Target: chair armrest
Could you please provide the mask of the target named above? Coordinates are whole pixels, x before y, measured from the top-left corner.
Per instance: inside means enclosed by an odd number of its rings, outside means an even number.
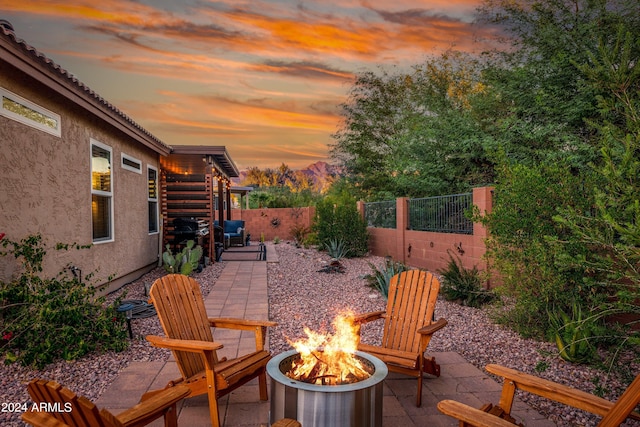
[[[162,416],[168,408],[189,395],[191,391],[187,386],[177,385],[179,386],[170,387],[141,401],[140,403],[124,411],[115,417],[127,427],[141,426],[146,425],[152,421]]]
[[[444,414],[452,417],[476,427],[513,427],[515,425],[499,417],[493,415],[459,402],[451,400],[442,400],[437,405],[438,410]]]
[[[174,339],[152,335],[147,335],[146,338],[154,347],[167,348],[173,350],[192,352],[197,353],[207,351],[214,351],[223,348],[222,344],[214,342],[194,340],[186,340]]]
[[[579,408],[594,414],[602,416],[606,415],[613,406],[614,403],[589,393],[558,383],[495,364],[490,364],[485,367],[488,372],[505,378],[505,383],[510,382],[517,388],[575,408]],[[501,398],[500,405],[502,409],[510,411],[510,408],[505,408],[502,401],[504,394]]]
[[[362,324],[377,320],[386,317],[386,311],[375,311],[377,312],[372,312],[361,314],[355,315],[353,318],[354,323],[357,324]]]
[[[270,426],[273,427],[301,427],[301,425],[298,421],[290,419],[280,419]]]
[[[219,327],[229,329],[254,331],[255,336],[256,351],[260,351],[264,349],[266,338],[267,327],[276,326],[276,322],[261,320],[254,320],[231,318],[209,318],[210,327]]]
[[[418,330],[417,332],[422,335],[432,335],[432,334],[446,326],[448,323],[445,318],[441,318],[435,322],[429,325],[423,327]]]
[[[262,320],[254,320],[235,318],[208,318],[211,327],[215,327],[231,329],[248,330],[252,330],[258,327],[272,327],[277,326],[277,322]]]
[[[31,425],[35,427],[69,427],[68,425],[54,417],[51,413],[36,411],[28,411],[23,413],[21,417],[24,422]]]

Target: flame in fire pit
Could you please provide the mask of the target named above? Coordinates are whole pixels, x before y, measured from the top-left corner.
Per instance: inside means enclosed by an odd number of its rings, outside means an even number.
[[[337,315],[332,324],[335,331],[334,335],[315,332],[306,327],[303,329],[308,338],[289,343],[299,352],[300,357],[286,374],[289,378],[313,384],[326,385],[348,384],[361,381],[369,377],[373,373],[354,355],[357,349],[358,337],[357,327],[353,322],[352,313],[348,312]]]

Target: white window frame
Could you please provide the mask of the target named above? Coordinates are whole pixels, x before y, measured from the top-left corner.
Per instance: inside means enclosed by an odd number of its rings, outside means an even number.
[[[93,177],[91,176],[90,183],[91,195],[97,195],[102,197],[106,197],[110,199],[109,208],[109,219],[110,235],[109,237],[96,239],[93,236],[93,213],[91,218],[92,226],[91,228],[92,232],[92,240],[93,244],[99,244],[111,242],[115,241],[114,218],[114,175],[115,169],[113,163],[113,149],[109,146],[91,138],[90,143],[89,157],[91,162],[93,161],[93,145],[109,152],[110,156],[110,191],[98,190],[94,190],[92,181]],[[91,164],[90,170],[93,175],[93,165]]]
[[[159,190],[159,172],[157,168],[151,165],[147,165],[147,186],[149,185],[149,173],[152,169],[155,173],[155,190],[156,196],[157,197],[153,198],[149,196],[148,186],[147,188],[148,204],[149,206],[151,202],[155,202],[155,211],[156,231],[149,231],[149,235],[159,234],[160,230],[159,217],[159,200],[158,196]]]
[[[53,135],[61,138],[61,117],[57,114],[26,99],[4,88],[0,87],[0,115]],[[5,108],[4,101],[5,98],[9,100],[44,116],[47,118],[55,121],[56,126],[52,127]]]
[[[124,153],[121,153],[121,167],[124,169],[141,174],[142,174],[142,161],[132,156],[128,155]],[[135,163],[140,167],[136,168],[125,163],[125,160],[127,160],[130,162]]]

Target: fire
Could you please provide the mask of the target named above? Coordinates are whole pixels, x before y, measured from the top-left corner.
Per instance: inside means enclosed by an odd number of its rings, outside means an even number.
[[[298,351],[300,357],[286,374],[290,378],[313,384],[336,385],[356,382],[367,378],[372,374],[356,355],[358,339],[358,328],[353,321],[352,313],[348,312],[337,315],[333,322],[334,334],[324,334],[312,331],[307,326],[303,329],[308,338],[289,343]]]

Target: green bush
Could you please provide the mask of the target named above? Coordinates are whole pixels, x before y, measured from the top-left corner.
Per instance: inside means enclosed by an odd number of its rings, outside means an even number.
[[[310,233],[306,234],[302,242],[302,246],[307,249],[313,247],[315,247],[319,245],[318,236],[316,232],[308,232]]]
[[[332,197],[328,197],[317,204],[314,230],[317,234],[318,242],[322,248],[330,244],[332,240],[343,240],[347,249],[349,250],[348,257],[357,257],[365,255],[368,251],[368,237],[366,224],[357,210],[355,200],[347,197],[340,197],[336,199]]]
[[[387,257],[384,265],[378,268],[373,264],[369,263],[373,270],[372,273],[365,276],[369,286],[378,291],[386,298],[388,298],[388,294],[390,279],[397,274],[404,271],[408,271],[409,267],[401,262],[394,262],[391,258]]]
[[[487,240],[487,258],[498,273],[502,284],[496,290],[513,303],[498,313],[499,321],[510,326],[525,337],[545,338],[551,326],[546,311],[552,301],[560,307],[570,307],[574,299],[579,299],[582,306],[590,306],[589,301],[593,296],[588,288],[583,286],[588,266],[560,267],[557,245],[550,240],[550,236],[565,242],[570,233],[553,219],[560,207],[571,205],[583,212],[588,212],[591,200],[583,194],[581,177],[572,175],[568,165],[512,165],[505,163],[500,170],[500,180],[496,185],[493,209],[490,214],[480,219],[488,227],[490,236]],[[582,250],[576,244],[573,249]]]
[[[70,275],[67,268],[52,278],[41,277],[43,259],[46,254],[46,247],[40,235],[32,235],[18,242],[2,239],[2,247],[8,249],[0,254],[4,256],[13,255],[22,265],[22,272],[9,282],[0,282],[0,316],[3,320],[0,350],[7,363],[18,362],[26,366],[41,368],[58,359],[72,360],[93,351],[120,351],[126,349],[127,343],[123,317],[116,312],[115,305],[107,306],[103,297],[95,297],[95,287],[88,281],[92,275],[87,275],[84,279]],[[78,245],[57,244],[56,249],[85,248]]]
[[[459,258],[455,258],[449,253],[449,261],[446,269],[439,270],[438,272],[442,277],[441,293],[446,300],[458,302],[463,305],[473,307],[479,307],[485,304],[493,301],[496,297],[494,293],[482,287],[479,271],[475,265],[472,269],[466,269]]]

